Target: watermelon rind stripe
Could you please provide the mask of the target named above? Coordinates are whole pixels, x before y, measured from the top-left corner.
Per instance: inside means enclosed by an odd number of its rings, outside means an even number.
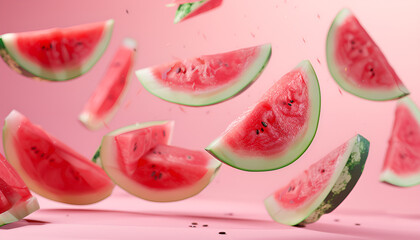
[[[303,225],[317,221],[323,214],[332,212],[349,194],[357,182],[363,170],[369,151],[369,141],[360,135],[357,135],[347,142],[347,149],[339,158],[329,184],[322,192],[313,197],[311,201],[309,200],[302,206],[298,209],[285,209],[279,205],[273,195],[271,195],[265,199],[264,204],[270,216],[277,222],[288,225]]]
[[[25,217],[39,209],[39,205],[37,200],[35,197],[31,197],[31,198],[23,202],[19,202],[10,209],[7,211],[0,214],[0,226],[14,222],[24,218]]]
[[[113,30],[114,20],[111,19],[106,21],[103,34],[93,53],[91,54],[89,59],[79,68],[75,69],[64,69],[60,71],[50,71],[29,60],[20,53],[15,43],[16,35],[15,33],[8,33],[0,36],[0,55],[12,69],[25,76],[41,80],[62,81],[73,79],[82,75],[91,69],[101,57],[107,48],[111,38]]]
[[[190,3],[180,4],[176,12],[174,22],[175,24],[178,23],[187,16],[191,13],[195,11],[209,0],[202,0],[202,1]]]
[[[247,89],[262,73],[269,61],[272,51],[271,44],[260,45],[260,51],[258,56],[251,65],[238,76],[236,80],[231,80],[236,83],[232,85],[227,84],[226,86],[217,89],[213,91],[194,94],[175,90],[160,83],[159,81],[154,75],[152,71],[153,68],[147,68],[136,71],[137,77],[145,89],[152,94],[166,101],[189,106],[196,106],[196,107],[216,104],[227,100],[239,94]]]
[[[321,108],[321,96],[319,84],[317,76],[309,60],[304,60],[295,67],[295,69],[300,69],[308,75],[308,83],[309,100],[311,104],[310,109],[310,116],[308,122],[308,128],[305,134],[291,146],[289,148],[286,153],[283,152],[279,154],[270,156],[245,156],[236,154],[234,150],[230,148],[228,144],[224,143],[222,136],[212,142],[206,149],[212,155],[226,164],[241,170],[253,172],[278,170],[277,169],[282,168],[296,161],[307,149],[311,144],[315,136],[318,127]]]
[[[326,54],[328,67],[332,77],[342,89],[354,95],[364,99],[376,101],[383,101],[396,99],[404,97],[410,93],[406,87],[402,84],[395,83],[398,85],[391,89],[381,89],[377,88],[371,89],[366,89],[358,87],[350,83],[350,80],[347,80],[345,76],[342,75],[340,71],[341,67],[336,63],[335,58],[335,42],[336,34],[337,30],[341,25],[348,17],[353,16],[353,13],[348,9],[343,9],[338,13],[333,22],[330,28],[327,36],[326,47]]]
[[[393,171],[389,168],[384,168],[380,176],[380,181],[383,182],[393,185],[401,187],[410,187],[415,186],[420,184],[420,173],[413,173],[404,175],[398,174]],[[410,112],[420,126],[420,110],[417,106],[412,99],[407,96],[407,97],[402,98],[397,101],[397,105],[405,105],[410,111]],[[393,142],[393,139],[389,140]]]

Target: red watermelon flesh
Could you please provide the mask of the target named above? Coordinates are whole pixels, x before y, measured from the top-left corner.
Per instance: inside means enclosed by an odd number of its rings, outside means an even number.
[[[144,128],[134,130],[120,134],[115,137],[115,141],[117,145],[120,157],[118,162],[120,168],[124,170],[126,174],[130,175],[134,173],[138,166],[139,159],[151,149],[155,147],[156,145],[161,144],[169,143],[172,132],[173,122],[165,122],[165,123]]]
[[[38,203],[35,197],[33,197],[29,190],[17,173],[0,153],[0,226],[20,219],[39,209]]]
[[[138,167],[133,175],[133,179],[142,185],[154,189],[158,189],[167,190],[185,187],[193,184],[200,180],[208,171],[206,167],[209,162],[208,153],[201,151],[194,151],[175,147],[167,145],[157,145],[138,160]]]
[[[320,93],[317,77],[309,61],[302,61],[298,66],[275,82],[273,86],[267,90],[258,103],[252,107],[230,125],[223,134],[206,148],[211,154],[227,164],[242,170],[253,171],[267,171],[277,169],[288,165],[300,157],[310,145],[317,129],[320,111]]]
[[[337,16],[332,25],[328,35],[327,44],[327,58],[330,71],[333,77],[341,87],[345,90],[360,97],[372,100],[388,100],[398,98],[410,94],[382,52],[358,20],[348,9],[343,9]]]
[[[246,151],[246,155],[261,155],[261,153],[274,154],[284,151],[293,143],[291,136],[304,135],[308,127],[307,123],[310,113],[310,103],[308,90],[306,73],[299,69],[289,72],[273,85],[257,105],[253,107],[253,111],[249,114],[231,130],[232,134],[227,135],[225,141],[229,144],[232,149],[238,149],[242,152]],[[235,129],[241,129],[241,131],[235,131]]]
[[[108,122],[112,117],[122,99],[125,90],[130,80],[130,75],[134,60],[136,42],[131,39],[126,39],[123,44],[118,50],[107,70],[107,71],[95,91],[86,104],[79,118],[85,126],[92,130],[98,129]]]
[[[420,154],[418,150],[420,147],[420,111],[413,101],[410,98],[406,97],[398,101],[397,107],[395,113],[395,118],[393,128],[386,155],[380,179],[385,182],[398,186],[407,187],[420,184]]]
[[[107,20],[109,21],[81,25],[64,28],[58,28],[28,32],[4,34],[0,36],[0,54],[12,69],[28,77],[34,77],[42,79],[58,81],[71,79],[86,73],[97,61],[102,55],[106,48],[111,37],[113,26],[113,20]]]
[[[109,196],[114,186],[103,170],[46,132],[38,126],[33,124],[24,116],[16,111],[12,111],[6,119],[3,135],[4,139],[4,147],[9,161],[14,166],[30,189],[43,196],[53,200],[71,204],[90,204],[101,200]]]
[[[153,69],[153,73],[163,86],[167,86],[176,90],[191,92],[199,92],[205,90],[211,90],[227,84],[234,79],[257,58],[260,49],[252,47],[226,53],[211,55],[207,55],[196,58],[176,62],[165,65],[159,66]]]
[[[53,31],[49,30],[48,32],[32,32],[20,33],[16,39],[17,43],[18,49],[28,60],[36,63],[43,67],[48,68],[52,70],[61,69],[64,67],[78,67],[84,63],[80,60],[86,58],[93,53],[94,48],[100,40],[104,31],[104,23],[94,23],[81,26],[76,30],[71,29],[56,29]]]

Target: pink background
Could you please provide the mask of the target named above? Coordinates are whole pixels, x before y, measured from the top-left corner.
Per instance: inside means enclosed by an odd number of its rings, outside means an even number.
[[[357,98],[341,90],[329,74],[325,59],[325,40],[330,25],[337,12],[344,7],[350,7],[382,50],[411,93],[412,99],[420,105],[420,83],[416,71],[419,67],[420,41],[420,2],[416,0],[395,1],[335,0],[299,0],[225,0],[222,6],[212,11],[176,25],[172,24],[175,10],[164,6],[170,0],[139,0],[57,1],[53,0],[23,1],[0,1],[0,34],[69,26],[114,18],[115,22],[114,33],[107,51],[90,72],[74,80],[60,83],[41,82],[23,77],[10,70],[4,62],[0,62],[0,119],[4,119],[12,109],[16,109],[49,132],[90,159],[99,145],[102,136],[111,130],[136,122],[175,119],[174,145],[194,149],[203,149],[215,138],[239,115],[257,100],[269,86],[303,59],[310,59],[317,73],[321,87],[322,107],[319,128],[312,145],[300,159],[288,167],[276,171],[259,173],[243,172],[224,165],[219,174],[209,186],[192,201],[199,206],[207,201],[234,205],[239,203],[257,206],[258,213],[268,219],[261,204],[265,197],[333,149],[357,133],[361,134],[371,141],[371,149],[363,175],[352,192],[337,210],[344,211],[368,211],[378,213],[409,214],[419,220],[420,210],[420,187],[398,188],[383,184],[378,181],[393,120],[395,102],[373,102]],[[146,92],[133,74],[129,91],[115,117],[105,129],[94,132],[89,131],[78,122],[78,115],[104,73],[107,66],[124,37],[132,37],[138,41],[136,69],[198,55],[216,53],[271,42],[273,47],[273,54],[270,62],[260,78],[246,91],[229,101],[209,107],[196,108],[181,106],[163,101]],[[130,202],[132,209],[142,209],[146,206],[161,206],[133,198]],[[46,207],[58,206],[64,208],[70,206],[42,200]],[[115,207],[119,203],[115,201],[104,206]]]

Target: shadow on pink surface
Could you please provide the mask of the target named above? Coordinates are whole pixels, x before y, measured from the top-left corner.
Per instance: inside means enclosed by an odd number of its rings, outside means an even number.
[[[1,227],[0,230],[8,230],[23,227],[28,226],[32,226],[48,224],[51,222],[40,221],[38,220],[29,219],[24,219],[19,221],[11,223]]]

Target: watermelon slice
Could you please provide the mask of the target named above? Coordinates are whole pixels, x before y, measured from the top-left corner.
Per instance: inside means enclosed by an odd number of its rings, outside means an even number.
[[[349,194],[357,182],[362,173],[369,150],[369,141],[360,135],[357,135],[337,148],[326,156],[312,165],[289,183],[275,192],[265,199],[265,206],[272,219],[280,223],[288,225],[303,225],[317,221],[323,214],[329,213],[335,209]]]
[[[15,71],[25,76],[38,79],[57,81],[67,80],[75,78],[87,72],[99,59],[106,49],[111,37],[114,20],[107,20],[109,21],[88,24],[59,29],[58,28],[29,32],[4,34],[0,36],[0,55],[7,64]]]
[[[136,41],[132,39],[127,38],[117,52],[112,61],[104,77],[101,81],[93,94],[88,101],[79,117],[80,121],[90,130],[96,130],[104,126],[104,124],[108,123],[116,111],[123,97],[130,80],[131,69],[134,63],[135,50],[136,46]]]
[[[317,77],[309,61],[303,61],[294,69],[284,76],[271,87],[257,104],[230,125],[223,135],[211,143],[206,149],[211,154],[225,163],[239,169],[249,171],[263,171],[274,170],[290,164],[301,156],[311,144],[317,130],[320,112],[320,91]]]
[[[0,153],[0,226],[13,222],[17,221],[21,219],[35,211],[39,209],[38,200],[32,195],[27,187],[17,173]]]
[[[168,7],[179,6],[180,4],[191,3],[198,2],[202,0],[172,0],[174,1],[170,1],[172,2],[165,5]]]
[[[176,12],[174,22],[175,24],[185,20],[203,13],[213,9],[220,6],[222,4],[222,0],[202,0],[200,1],[190,1],[186,3],[180,4]]]
[[[11,165],[15,168],[29,188],[40,195],[49,199],[70,204],[89,204],[97,202],[107,197],[111,194],[114,185],[103,170],[46,132],[38,126],[33,124],[24,116],[17,111],[13,110],[6,118],[3,133],[3,143],[7,158]]]
[[[149,92],[162,99],[167,101],[190,106],[201,106],[215,104],[233,97],[245,90],[252,83],[257,79],[264,69],[270,58],[271,54],[271,44],[266,44],[213,55],[207,55],[144,69],[139,70],[135,73],[142,84]]]
[[[409,94],[409,92],[386,59],[384,55],[350,10],[344,8],[336,17],[328,33],[326,50],[328,66],[332,76],[339,85],[346,91],[362,98],[378,101],[389,100],[400,98]]]
[[[202,191],[209,183],[217,171],[221,164],[203,151],[194,151],[171,146],[167,145],[172,134],[172,130],[173,122],[149,122],[131,126],[114,131],[104,136],[100,149],[100,160],[103,168],[116,184],[130,193],[145,200],[160,202],[178,201],[195,195]]]
[[[381,175],[380,180],[387,183],[402,187],[408,187],[420,184],[420,154],[418,150],[420,147],[420,110],[410,98],[406,97],[398,100],[395,116],[394,124],[385,159]]]

